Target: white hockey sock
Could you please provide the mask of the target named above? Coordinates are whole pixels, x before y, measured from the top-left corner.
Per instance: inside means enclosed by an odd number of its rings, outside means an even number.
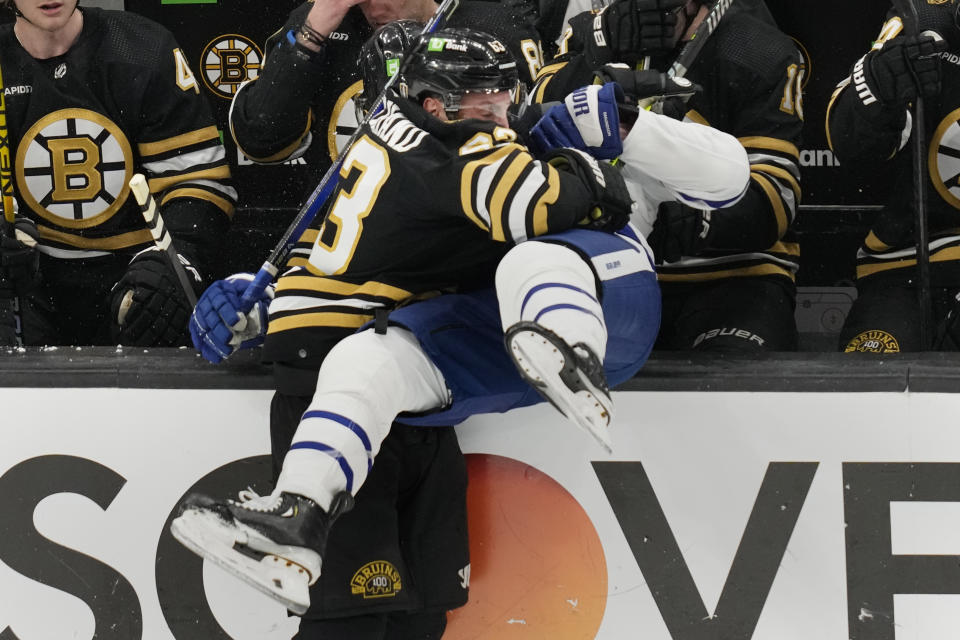
[[[409,331],[391,326],[384,335],[371,330],[352,335],[339,343],[326,357],[319,373],[316,392],[294,435],[290,449],[285,457],[276,490],[300,494],[312,499],[327,510],[335,494],[346,489],[355,495],[367,477],[374,458],[396,415],[402,411],[423,411],[443,406],[448,400],[448,393],[442,375],[425,354]]]
[[[607,336],[601,305],[598,301],[595,276],[592,269],[581,256],[571,249],[562,245],[532,240],[520,244],[511,249],[501,261],[496,273],[496,287],[502,323],[505,330],[519,321],[533,321],[554,332],[570,345],[582,342],[590,347],[601,359],[605,352]]]

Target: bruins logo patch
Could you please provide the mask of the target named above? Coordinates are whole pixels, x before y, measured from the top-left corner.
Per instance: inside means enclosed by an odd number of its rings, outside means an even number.
[[[16,178],[24,204],[43,218],[59,226],[76,229],[93,227],[112,217],[124,203],[129,192],[128,182],[132,174],[132,151],[128,140],[119,126],[101,114],[85,109],[71,108],[56,111],[46,115],[29,128],[18,145],[15,163]]]
[[[242,83],[258,78],[263,58],[263,54],[255,43],[242,35],[226,34],[217,37],[208,43],[201,54],[202,74],[205,85],[216,95],[222,98],[231,99]]]
[[[896,339],[887,332],[879,330],[870,330],[861,333],[849,341],[844,351],[847,352],[877,353],[896,353],[900,352],[900,347]]]
[[[960,155],[960,108],[945,117],[934,134],[929,147],[929,168],[933,183],[937,191],[945,201],[955,208],[960,209],[960,166],[957,159]]]
[[[392,563],[385,561],[374,561],[366,564],[355,573],[350,581],[351,593],[355,595],[361,595],[365,599],[393,597],[402,589],[401,577],[398,570]]]
[[[354,99],[362,92],[362,81],[356,81],[344,90],[333,107],[327,130],[327,146],[332,161],[336,161],[350,137],[360,127]]]

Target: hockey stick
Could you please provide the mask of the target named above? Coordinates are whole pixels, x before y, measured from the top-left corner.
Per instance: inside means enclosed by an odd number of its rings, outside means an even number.
[[[339,174],[343,157],[360,135],[363,126],[375,115],[379,112],[388,93],[399,78],[409,56],[405,56],[399,70],[389,78],[375,101],[373,106],[343,147],[343,151],[326,172],[317,186],[281,238],[270,255],[260,268],[241,298],[242,311],[249,311],[274,279],[297,241],[314,219],[321,208],[332,194],[339,182]],[[426,24],[421,34],[431,33],[441,26],[457,8],[460,0],[443,0],[432,17]]]
[[[7,113],[3,79],[0,70],[0,207],[2,207],[3,219],[1,234],[9,233],[11,238],[15,238],[15,211],[13,197],[12,167],[10,156],[9,134],[7,124]],[[10,295],[0,297],[0,304],[11,306],[10,312],[15,322],[15,346],[23,346],[23,339],[19,299],[11,289]]]
[[[932,347],[931,332],[933,319],[930,268],[926,173],[925,159],[927,155],[926,148],[925,106],[923,96],[919,92],[914,101],[913,118],[913,141],[912,152],[913,186],[916,211],[915,216],[915,233],[916,256],[918,271],[918,303],[920,307],[920,321],[919,334],[921,351],[928,350]],[[901,16],[905,29],[915,35],[919,33],[919,13],[912,0],[892,0],[892,4]]]
[[[690,40],[685,43],[677,58],[666,73],[669,78],[684,77],[690,67],[699,55],[707,40],[717,27],[732,4],[734,0],[717,0],[697,28]]]
[[[130,187],[141,209],[144,218],[157,247],[165,253],[187,299],[191,308],[196,306],[197,298],[189,277],[172,243],[172,238],[160,215],[156,201],[150,192],[146,178],[143,174],[137,173],[129,181]]]

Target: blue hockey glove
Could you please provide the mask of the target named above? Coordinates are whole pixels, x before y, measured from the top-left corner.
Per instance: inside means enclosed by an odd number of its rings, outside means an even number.
[[[251,348],[262,344],[267,329],[268,307],[273,297],[273,287],[268,287],[249,312],[242,312],[241,297],[254,277],[251,273],[239,273],[215,282],[204,291],[192,313],[189,324],[189,330],[194,347],[211,363],[219,363],[237,350]]]
[[[578,89],[567,96],[562,104],[555,105],[531,129],[531,137],[539,153],[562,147],[574,148],[586,152],[599,159],[614,159],[622,153],[618,104],[624,100],[623,92],[617,83],[608,83],[601,86],[593,85]]]

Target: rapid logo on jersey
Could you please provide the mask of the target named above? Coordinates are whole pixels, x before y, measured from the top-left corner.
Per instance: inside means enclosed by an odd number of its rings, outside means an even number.
[[[254,42],[244,36],[236,34],[225,34],[215,38],[208,43],[201,54],[201,65],[204,83],[216,95],[225,99],[231,99],[241,84],[258,77],[263,58],[262,52]]]
[[[929,152],[930,173],[937,191],[945,201],[955,208],[960,209],[960,108],[946,116],[937,129],[931,141]]]
[[[60,226],[75,229],[92,227],[111,217],[124,203],[129,191],[128,182],[132,174],[132,152],[129,142],[120,127],[100,114],[89,110],[72,108],[53,112],[38,120],[26,133],[18,146],[15,166],[17,183],[21,186],[21,197],[28,207],[49,221]]]
[[[359,125],[355,103],[355,98],[362,92],[362,81],[357,81],[350,85],[339,97],[332,110],[327,132],[327,148],[332,161],[336,161],[350,137],[357,129]]]

